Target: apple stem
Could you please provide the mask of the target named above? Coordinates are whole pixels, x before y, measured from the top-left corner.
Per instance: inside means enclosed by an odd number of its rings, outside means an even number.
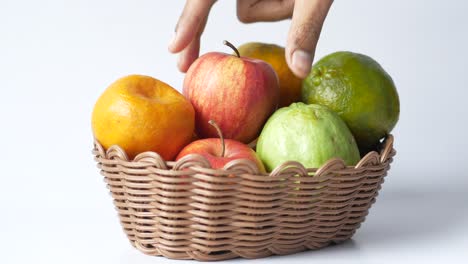
[[[240,54],[236,47],[233,44],[226,40],[225,41],[224,39],[223,44],[229,47],[234,50],[234,51],[236,54],[238,58],[240,58]]]
[[[221,140],[222,146],[221,158],[225,156],[225,143],[224,138],[222,132],[220,128],[214,120],[209,120],[209,122],[208,123],[213,126],[216,130]]]

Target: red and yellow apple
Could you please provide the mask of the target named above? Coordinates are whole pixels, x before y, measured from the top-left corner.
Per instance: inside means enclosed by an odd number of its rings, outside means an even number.
[[[206,158],[213,169],[221,169],[228,163],[233,160],[240,159],[247,159],[255,163],[261,173],[265,173],[265,167],[253,149],[247,145],[235,140],[229,139],[224,139],[220,129],[216,124],[216,123],[210,120],[209,125],[213,126],[217,132],[220,138],[209,138],[197,140],[184,147],[178,155],[176,160],[179,160],[185,156],[191,154],[199,154]]]
[[[207,121],[214,119],[223,132],[225,138],[237,140],[247,144],[257,138],[266,121],[276,108],[279,100],[279,89],[278,78],[272,67],[264,61],[240,56],[234,46],[228,42],[224,43],[235,50],[238,56],[219,52],[210,52],[197,59],[190,67],[185,77],[183,87],[183,93],[190,101],[195,109],[196,117],[196,127],[197,135],[201,138],[216,138],[216,131]]]

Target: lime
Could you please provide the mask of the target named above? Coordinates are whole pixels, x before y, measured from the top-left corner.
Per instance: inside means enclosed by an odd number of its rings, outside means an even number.
[[[400,108],[399,99],[395,85],[389,74],[372,58],[362,54],[342,51],[329,54],[314,64],[310,74],[303,82],[301,94],[303,102],[310,104],[318,104],[326,106],[337,113],[345,122],[354,136],[359,147],[361,154],[365,154],[369,151],[375,149],[381,139],[391,132],[398,120]]]

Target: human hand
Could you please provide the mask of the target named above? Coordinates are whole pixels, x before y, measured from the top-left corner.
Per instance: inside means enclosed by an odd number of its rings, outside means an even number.
[[[323,23],[333,0],[237,0],[237,16],[240,21],[244,23],[250,23],[262,21],[277,21],[292,18],[292,20],[286,44],[285,53],[286,60],[293,73],[300,78],[304,78],[308,75],[310,71],[317,42],[319,38]],[[200,38],[206,24],[210,9],[217,0],[187,0],[183,11],[176,26],[176,33],[173,40],[169,45],[169,51],[173,53],[180,53],[178,63],[178,67],[182,72],[186,72],[190,66],[199,56],[200,42]]]

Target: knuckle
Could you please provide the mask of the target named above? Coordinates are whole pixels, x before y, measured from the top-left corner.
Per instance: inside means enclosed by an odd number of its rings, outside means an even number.
[[[254,10],[259,3],[263,1],[261,0],[238,0],[237,3],[237,17],[240,22],[245,23],[250,23],[254,22],[254,13],[253,15]]]
[[[237,12],[237,17],[240,22],[245,23],[250,23],[252,22],[252,18],[248,11],[246,10],[242,10],[238,9]]]

